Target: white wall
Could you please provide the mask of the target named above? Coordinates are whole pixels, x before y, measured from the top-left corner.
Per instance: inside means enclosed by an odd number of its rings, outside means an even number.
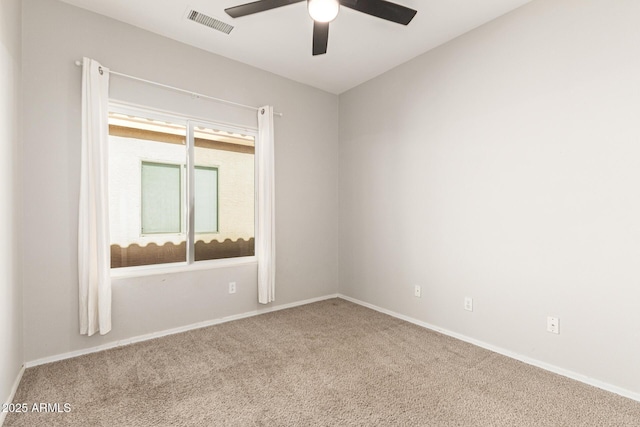
[[[21,9],[19,0],[0,0],[0,95],[0,162],[0,350],[0,403],[5,403],[9,397],[10,393],[23,362],[22,322],[22,289],[20,284],[18,231],[19,223],[19,148],[20,126],[19,122],[20,100],[21,32]],[[0,425],[2,417],[0,413]]]
[[[83,337],[78,334],[77,259],[77,211],[79,182],[81,69],[73,64],[84,56],[94,58],[113,70],[250,105],[272,104],[286,116],[276,119],[276,198],[278,255],[276,305],[337,293],[337,125],[338,103],[336,96],[182,44],[122,23],[52,0],[32,0],[24,3],[23,42],[24,120],[24,220],[22,234],[24,239],[25,359],[30,361],[149,333],[258,309],[255,264],[239,267],[113,280],[113,331],[105,336]],[[257,124],[255,113],[181,95],[113,77],[110,96],[122,100],[253,127]],[[227,293],[228,281],[236,281],[238,292],[232,296]],[[212,33],[212,37],[227,37],[222,34]]]
[[[640,166],[640,3],[636,0],[537,0],[340,96],[340,291],[344,294],[506,350],[634,392],[640,392]],[[547,314],[560,317],[560,336],[545,332]],[[474,312],[463,311],[464,296],[474,297]],[[413,297],[413,285],[422,285],[422,299]]]

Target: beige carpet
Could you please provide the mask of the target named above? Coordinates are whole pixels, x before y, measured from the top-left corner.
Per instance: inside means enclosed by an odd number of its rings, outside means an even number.
[[[70,403],[71,413],[8,414],[5,426],[482,426],[640,426],[640,403],[553,374],[339,299],[326,301],[206,328],[28,369],[25,373],[15,398],[15,403]]]

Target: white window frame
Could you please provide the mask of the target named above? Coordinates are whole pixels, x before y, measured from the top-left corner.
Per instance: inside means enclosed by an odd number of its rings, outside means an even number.
[[[186,205],[184,205],[186,221],[186,240],[187,258],[185,262],[157,264],[141,266],[110,268],[111,278],[122,278],[146,276],[152,275],[213,269],[250,264],[257,264],[257,255],[249,256],[211,260],[195,261],[194,192],[195,181],[193,172],[195,153],[194,140],[193,136],[195,127],[205,127],[227,132],[238,133],[253,137],[256,148],[254,152],[254,247],[258,247],[257,237],[258,217],[258,207],[257,192],[259,188],[258,173],[258,132],[257,128],[241,126],[185,115],[117,101],[109,101],[109,111],[117,113],[148,118],[186,126]],[[221,170],[218,166],[218,175]]]
[[[186,194],[186,165],[183,163],[178,163],[161,160],[161,161],[154,159],[150,160],[143,158],[140,161],[140,171],[142,168],[143,164],[160,164],[176,166],[180,167],[180,182],[181,200],[183,194]],[[180,232],[176,233],[174,232],[142,233],[143,222],[142,213],[142,204],[141,202],[140,221],[141,226],[140,233],[140,237],[146,237],[158,235],[169,236],[179,236],[184,234],[185,224],[184,218],[186,213],[185,204],[181,203],[180,208]],[[141,193],[145,192],[144,189],[141,185]]]

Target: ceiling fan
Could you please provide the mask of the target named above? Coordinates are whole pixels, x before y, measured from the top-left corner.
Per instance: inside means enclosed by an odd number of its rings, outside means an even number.
[[[383,19],[404,25],[408,25],[418,11],[400,5],[383,0],[307,0],[308,13],[314,21],[313,34],[313,56],[325,54],[327,50],[329,23],[335,19],[338,14],[340,6],[349,8]],[[306,0],[260,0],[224,9],[226,13],[233,18],[249,15],[304,1]]]

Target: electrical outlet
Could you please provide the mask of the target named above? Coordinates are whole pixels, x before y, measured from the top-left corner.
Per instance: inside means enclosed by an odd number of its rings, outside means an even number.
[[[415,285],[414,288],[414,296],[420,298],[421,296],[421,286],[419,285]]]
[[[464,309],[468,311],[473,311],[473,299],[470,297],[465,297],[464,302]]]
[[[547,317],[547,331],[551,333],[558,334],[559,334],[559,319],[560,318],[548,316],[550,317]]]
[[[236,282],[229,282],[229,294],[233,294],[236,293]]]

